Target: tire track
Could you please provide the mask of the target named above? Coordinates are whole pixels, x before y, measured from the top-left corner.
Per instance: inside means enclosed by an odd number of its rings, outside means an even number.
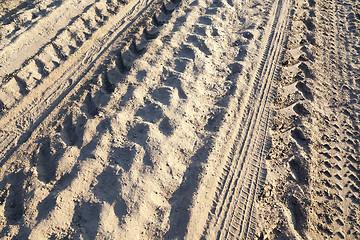
[[[16,214],[16,221],[12,221],[13,225],[17,224],[20,228],[16,237],[23,239],[31,238],[42,239],[60,228],[63,235],[73,238],[74,232],[65,233],[68,226],[46,221],[45,217],[51,213],[56,216],[63,214],[64,208],[68,212],[75,211],[73,220],[71,215],[67,215],[65,222],[77,224],[83,219],[76,219],[77,215],[90,210],[96,213],[100,208],[100,204],[82,203],[76,203],[72,202],[68,205],[63,205],[63,210],[55,209],[56,198],[72,194],[79,198],[84,194],[83,189],[89,189],[92,180],[100,178],[102,186],[94,190],[101,198],[102,190],[106,185],[107,181],[117,182],[116,178],[106,177],[114,173],[113,167],[103,168],[107,161],[99,165],[96,160],[85,161],[81,164],[75,164],[74,156],[82,158],[90,153],[90,159],[94,156],[92,152],[96,154],[97,148],[101,154],[105,148],[109,148],[108,140],[111,136],[106,132],[94,137],[90,142],[84,142],[83,137],[85,133],[84,125],[92,121],[98,121],[99,109],[105,106],[115,88],[115,84],[120,81],[120,72],[125,78],[129,69],[124,69],[124,61],[129,66],[133,63],[124,59],[124,55],[118,52],[130,51],[128,44],[118,44],[115,39],[120,37],[125,43],[134,41],[133,45],[138,49],[136,38],[149,40],[144,31],[141,35],[138,31],[142,30],[147,27],[155,27],[151,23],[151,18],[168,10],[167,18],[171,17],[170,13],[177,7],[178,3],[164,3],[164,10],[159,10],[161,4],[154,3],[148,6],[150,8],[146,13],[146,8],[141,10],[145,16],[134,22],[138,16],[129,14],[124,21],[119,23],[120,27],[115,25],[111,30],[118,27],[118,32],[114,31],[115,35],[108,44],[114,47],[104,46],[103,53],[108,59],[97,57],[88,61],[98,61],[99,65],[85,65],[84,73],[80,72],[78,83],[63,96],[55,101],[48,112],[42,113],[43,118],[35,124],[41,127],[34,126],[35,134],[32,138],[38,139],[31,142],[29,134],[23,141],[24,145],[18,144],[15,149],[8,152],[8,157],[13,157],[1,168],[4,178],[0,181],[1,185],[13,178],[3,172],[16,161],[17,155],[22,153],[24,147],[28,160],[27,164],[36,164],[35,172],[39,181],[51,185],[56,182],[45,198],[37,199],[30,198],[31,204],[38,204],[35,211],[37,215],[32,217],[33,213],[25,214],[23,209],[24,203],[14,205],[14,209],[5,209],[6,221],[11,222],[11,217]],[[148,153],[147,144],[136,138],[140,135],[142,140],[146,139],[142,131],[149,128],[149,124],[137,124],[129,133],[129,139],[134,141],[133,145],[117,150],[120,154],[120,158],[113,153],[109,157],[111,162],[114,157],[120,166],[128,172],[131,165],[131,159],[125,162],[130,154],[135,155],[134,146],[135,142],[143,146]],[[120,197],[117,202],[114,196],[105,199],[111,204],[115,204],[114,208],[119,211],[117,217],[120,221],[126,213],[126,205]],[[163,119],[158,128],[168,134],[172,132],[172,125],[167,118],[162,116],[162,109],[156,108]],[[152,123],[158,119],[146,116],[147,106],[137,112],[139,116]],[[78,182],[84,185],[81,191],[72,191],[69,184]],[[37,222],[30,231],[28,226],[22,222],[28,216],[33,222],[36,218]],[[128,90],[122,98],[120,104],[122,106],[126,105],[126,98],[131,98],[131,83]],[[126,30],[130,23],[137,27],[128,28],[124,38],[121,37],[123,24]],[[84,181],[83,176],[87,174],[89,168],[93,168],[89,181]],[[85,232],[95,238],[96,229],[88,228]],[[25,193],[22,186],[10,185],[21,194]],[[2,229],[0,236],[4,235],[11,226]],[[70,165],[72,177],[64,171]],[[144,162],[151,163],[147,152]],[[9,205],[13,199],[5,199],[5,205]],[[111,70],[108,70],[115,62],[120,63]],[[141,53],[134,51],[134,57],[140,57]],[[116,191],[121,193],[121,187],[117,186]],[[93,145],[105,143],[99,148]],[[105,125],[107,121],[102,121],[99,126]],[[59,125],[54,132],[54,123]],[[42,129],[43,124],[47,126],[46,130]],[[136,12],[139,8],[134,8],[135,13],[141,14]],[[40,136],[45,132],[47,137]],[[135,104],[129,103],[133,109]],[[67,163],[63,164],[64,156]],[[98,141],[104,137],[105,141]],[[66,156],[69,151],[71,156]],[[143,43],[142,48],[147,47]],[[114,51],[113,55],[108,51]],[[112,59],[115,54],[116,60]],[[109,192],[108,188],[105,193]]]
[[[112,50],[118,38],[127,34],[134,23],[141,20],[141,17],[145,11],[150,11],[151,7],[155,8],[158,6],[157,1],[140,1],[138,2],[132,2],[127,5],[117,14],[111,17],[107,23],[102,27],[102,31],[95,32],[92,37],[92,41],[86,41],[76,53],[72,55],[62,64],[48,75],[41,84],[28,93],[21,101],[4,116],[0,119],[1,139],[1,152],[0,157],[2,165],[18,147],[27,140],[36,127],[50,114],[69,93],[79,87],[85,76],[89,76],[94,63],[98,65]],[[62,49],[53,44],[54,49],[58,52],[62,52]],[[14,78],[18,82],[22,82],[19,78]]]
[[[355,175],[358,170],[357,148],[358,123],[355,119],[357,106],[356,95],[358,89],[354,80],[356,60],[355,49],[351,47],[356,41],[352,39],[354,31],[349,32],[349,29],[356,29],[355,14],[348,13],[352,4],[348,1],[301,1],[294,1],[294,8],[287,47],[282,63],[284,67],[278,82],[279,87],[275,102],[276,114],[272,128],[272,146],[269,152],[268,170],[275,174],[267,180],[260,196],[261,218],[260,227],[263,228],[260,238],[301,239],[305,238],[320,239],[330,238],[339,239],[358,238],[358,221],[354,218],[358,209],[358,180]]]
[[[14,31],[18,29],[21,31],[14,32],[1,41],[1,45],[0,76],[2,78],[20,67],[23,62],[36,53],[38,49],[45,45],[49,40],[55,38],[59,31],[60,31],[72,23],[72,19],[76,19],[80,15],[85,15],[83,14],[96,6],[103,4],[92,0],[88,0],[79,2],[72,1],[54,2],[48,4],[41,12],[42,17],[37,17],[36,11],[32,15],[29,10],[23,13],[30,19],[26,22],[28,26],[21,29],[18,25]],[[64,12],[60,15],[58,12]],[[76,10],[71,11],[74,7]],[[35,19],[31,19],[34,15]]]
[[[124,4],[119,3],[115,4],[110,1],[106,3],[100,1],[86,6],[83,12],[76,16],[64,27],[58,30],[54,37],[50,36],[48,38],[43,36],[40,42],[36,41],[32,41],[33,43],[25,47],[33,49],[31,53],[25,49],[21,49],[24,53],[19,57],[15,54],[5,54],[10,51],[14,51],[15,46],[10,46],[2,51],[3,57],[2,59],[4,66],[1,66],[1,75],[2,79],[0,89],[3,94],[0,99],[4,104],[4,108],[0,110],[0,118],[7,114],[13,108],[30,92],[40,84],[45,85],[48,80],[46,79],[50,72],[57,68],[62,64],[82,46],[87,41],[92,41],[91,36],[93,36],[97,30],[101,31],[104,25],[110,17],[114,15],[124,8]],[[24,33],[19,41],[28,40]],[[41,26],[35,25],[34,27],[41,33]],[[15,57],[18,62],[16,62],[10,58]],[[10,68],[5,66],[11,62]]]
[[[218,187],[217,197],[208,219],[213,219],[211,223],[208,223],[208,229],[203,237],[205,237],[213,231],[217,232],[217,239],[234,238],[253,238],[255,233],[254,212],[254,200],[259,187],[263,184],[266,174],[262,162],[264,149],[266,145],[266,139],[269,116],[269,109],[268,105],[271,100],[272,89],[271,84],[272,80],[277,77],[278,71],[277,65],[282,53],[282,46],[285,36],[285,30],[287,26],[287,18],[289,7],[289,1],[277,1],[275,7],[269,34],[265,43],[263,55],[254,80],[250,99],[248,100],[247,109],[242,126],[237,135]]]
[[[177,72],[183,65],[192,64],[196,53],[203,54],[208,54],[206,44],[200,35],[189,35],[189,42],[180,46],[169,58],[179,60],[165,78],[156,82],[142,81],[142,74],[146,75],[146,71],[131,70],[133,60],[142,54],[137,52],[147,46],[135,44],[140,39],[149,39],[153,37],[148,35],[148,31],[144,31],[131,45],[119,49],[116,53],[116,57],[105,63],[106,68],[99,67],[99,72],[95,76],[90,72],[91,79],[98,77],[97,81],[86,82],[79,90],[69,93],[50,115],[47,119],[40,123],[34,135],[13,155],[13,159],[23,154],[27,155],[39,181],[52,187],[39,199],[27,195],[29,200],[28,205],[34,206],[35,213],[24,214],[24,220],[38,221],[31,232],[28,227],[21,224],[22,217],[17,222],[21,227],[17,237],[23,238],[29,234],[34,238],[43,238],[60,230],[66,236],[66,226],[56,224],[56,217],[66,212],[66,222],[76,225],[82,222],[81,218],[76,216],[88,211],[98,212],[102,204],[81,203],[74,203],[71,199],[69,204],[63,204],[61,209],[56,207],[56,199],[65,197],[70,194],[77,199],[81,198],[89,189],[93,190],[97,197],[113,205],[115,209],[120,208],[117,215],[119,222],[125,214],[127,206],[119,196],[119,203],[112,194],[108,197],[102,197],[101,188],[106,187],[106,182],[115,179],[107,176],[112,173],[114,166],[124,170],[123,174],[131,169],[134,159],[141,157],[145,169],[151,169],[154,164],[150,145],[147,140],[153,136],[149,135],[149,130],[158,132],[154,135],[165,135],[170,138],[174,131],[174,120],[165,115],[166,105],[170,105],[170,93],[178,93],[178,102],[186,103],[188,91],[184,86],[186,81],[180,78],[181,72]],[[109,149],[113,138],[102,128],[115,128],[108,126],[110,119],[102,119],[101,112],[109,100],[109,96],[113,93],[118,96],[113,98],[110,105],[120,111],[131,112],[128,121],[133,125],[128,129],[122,129],[129,139],[126,146],[111,146],[111,156],[103,155],[100,166],[95,158],[105,149]],[[98,122],[97,126],[87,132],[102,130],[88,141],[83,140],[86,130],[84,125],[93,123]],[[86,223],[84,233],[94,237],[97,229],[86,229]],[[171,30],[169,33],[187,37],[188,31],[182,32]],[[165,7],[167,12],[171,12],[178,4],[172,3]],[[56,148],[64,157],[45,151]],[[143,95],[140,99],[134,102],[134,91]],[[124,79],[129,75],[138,80],[130,83]],[[204,105],[213,108],[215,99],[209,99],[210,103]],[[98,187],[88,186],[98,179],[100,183]],[[83,186],[75,190],[71,190],[74,184]],[[84,181],[83,177],[87,175],[89,170],[93,173]],[[162,45],[154,46],[155,50],[163,50]],[[148,25],[149,29],[157,27],[157,23]],[[160,76],[162,67],[155,69]],[[146,60],[150,61],[155,55],[150,55]],[[17,209],[20,215],[22,204]],[[63,171],[70,166],[70,172]],[[122,191],[119,186],[116,195]],[[169,94],[168,99],[161,94]],[[69,237],[77,234],[69,232]],[[141,102],[147,96],[149,100]],[[224,87],[219,92],[226,91]],[[196,17],[195,11],[191,15]],[[128,52],[130,58],[125,57]],[[214,130],[209,126],[210,132]],[[74,211],[73,221],[71,215]],[[208,93],[205,89],[201,92]],[[125,229],[121,234],[126,234]],[[187,134],[184,130],[181,134]],[[104,165],[110,165],[107,169]],[[48,172],[43,170],[50,168]],[[112,191],[106,190],[106,194]],[[95,224],[98,219],[94,218]],[[79,229],[78,225],[73,228]],[[101,143],[105,145],[96,146]],[[164,84],[166,88],[160,86]],[[17,190],[22,193],[22,189]]]
[[[267,164],[269,173],[277,173],[267,179],[260,195],[257,204],[260,209],[259,238],[267,238],[270,234],[274,238],[292,238],[297,239],[306,238],[307,222],[307,200],[310,194],[308,188],[309,180],[309,156],[310,152],[308,139],[309,135],[308,121],[312,113],[311,103],[314,99],[311,89],[313,77],[312,67],[314,63],[313,51],[315,43],[313,36],[314,25],[313,21],[314,15],[312,1],[294,1],[292,5],[294,9],[291,14],[291,19],[286,46],[281,64],[283,67],[280,75],[275,84],[277,88],[276,99],[272,105],[275,110],[275,115],[271,125],[272,145],[269,151]]]
[[[358,238],[360,233],[356,230],[360,224],[354,217],[355,212],[359,210],[358,191],[359,193],[359,178],[357,177],[359,166],[359,162],[356,156],[358,155],[358,144],[356,137],[360,133],[357,127],[358,123],[354,118],[358,111],[357,103],[355,95],[358,94],[359,90],[356,80],[358,60],[358,55],[354,47],[357,45],[357,40],[355,35],[359,35],[355,28],[359,28],[359,22],[355,19],[356,14],[353,9],[354,5],[348,1],[337,0],[339,1],[329,1],[320,6],[317,10],[323,14],[318,26],[324,32],[321,40],[330,44],[320,46],[329,52],[320,58],[321,62],[319,64],[323,69],[320,73],[322,78],[329,79],[334,90],[331,91],[331,97],[328,101],[328,106],[334,115],[330,123],[342,130],[336,133],[328,127],[329,123],[322,123],[324,130],[320,141],[323,147],[316,151],[319,164],[319,177],[325,184],[327,193],[319,186],[315,184],[318,199],[314,201],[314,206],[320,206],[324,204],[332,206],[325,215],[327,217],[319,217],[320,223],[318,229],[319,233],[331,237],[335,237],[340,239],[344,239],[349,237]],[[331,23],[331,29],[329,34],[326,33],[327,27]],[[352,221],[347,221],[347,219],[352,219]]]
[[[70,195],[79,200],[86,192],[93,191],[94,196],[112,207],[119,208],[116,221],[121,222],[128,209],[121,196],[117,197],[126,186],[116,186],[116,194],[102,195],[103,188],[113,187],[111,174],[126,174],[130,169],[136,155],[144,155],[141,160],[146,169],[152,169],[156,160],[151,154],[151,131],[168,136],[174,133],[171,119],[166,115],[167,105],[171,104],[170,98],[171,92],[177,93],[179,102],[187,102],[189,91],[184,87],[185,81],[179,77],[195,59],[195,54],[212,55],[202,36],[203,25],[210,26],[212,21],[210,17],[198,17],[194,10],[193,19],[199,20],[199,25],[194,28],[200,35],[191,35],[172,57],[177,58],[171,70],[156,82],[141,85],[144,73],[140,71],[131,74],[135,82],[125,82],[117,92],[118,96],[111,104],[119,111],[125,108],[129,111],[129,125],[124,132],[130,145],[108,146],[119,140],[111,137],[110,131],[119,126],[109,126],[110,119],[100,120],[102,99],[111,95],[119,81],[126,77],[131,70],[133,61],[146,47],[144,41],[157,37],[160,27],[168,16],[155,15],[154,24],[148,26],[144,33],[130,45],[120,49],[116,57],[116,66],[109,71],[98,68],[100,73],[89,68],[88,63],[101,60],[122,30],[106,24],[113,33],[103,38],[99,43],[105,45],[99,50],[94,49],[82,56],[85,52],[80,49],[77,57],[69,58],[70,63],[66,67],[60,66],[55,74],[50,72],[51,66],[46,66],[47,61],[32,61],[44,76],[49,74],[49,78],[60,76],[59,84],[51,87],[44,99],[33,104],[38,106],[47,101],[47,110],[35,107],[21,112],[23,118],[28,118],[36,122],[24,129],[14,128],[15,137],[11,136],[12,132],[5,130],[2,144],[7,145],[6,141],[13,142],[5,158],[15,151],[18,146],[27,141],[21,149],[26,154],[35,156],[32,160],[37,171],[40,182],[47,185],[43,199],[28,200],[33,204],[37,220],[32,237],[50,237],[50,233],[40,232],[50,226],[54,239],[57,232],[56,215],[66,214],[66,221],[75,225],[82,221],[81,216],[85,215],[85,222],[96,221],[102,207],[100,203],[78,203],[69,198],[68,203],[62,210],[56,203]],[[270,111],[268,105],[272,98],[272,80],[277,77],[278,71],[277,64],[282,53],[281,45],[284,41],[290,0],[277,0],[261,45],[263,55],[259,59],[256,75],[249,80],[250,89],[247,93],[246,101],[239,115],[239,108],[231,108],[241,118],[233,120],[236,129],[233,133],[235,140],[228,145],[232,147],[229,161],[224,169],[225,180],[219,181],[220,189],[216,194],[221,197],[215,201],[214,210],[217,216],[209,213],[208,229],[203,233],[205,238],[211,233],[217,234],[218,238],[255,238],[255,216],[254,201],[259,188],[263,183],[265,176],[263,162]],[[184,177],[185,185],[194,184],[187,180],[194,176],[200,178],[202,169],[200,164],[206,161],[214,140],[201,139],[206,146],[199,148],[190,160],[189,175]],[[213,94],[208,107],[212,114],[204,127],[210,137],[217,131],[222,120],[224,110],[213,106],[211,101],[223,95],[232,95],[231,91],[227,92],[220,88],[215,90],[222,93]],[[46,136],[48,126],[57,127],[50,140],[46,139],[32,144],[28,140],[33,130],[39,131],[40,124]],[[96,128],[99,132],[87,142],[83,143],[84,123],[89,123],[99,121]],[[60,152],[67,148],[72,162],[46,151],[54,145],[59,145]],[[151,95],[146,101],[132,102],[134,98],[134,88],[142,88],[146,90],[140,98]],[[64,49],[52,43],[58,59],[70,53],[72,48]],[[24,203],[18,203],[14,212],[8,211],[11,216],[16,216],[15,222],[21,221],[21,214]],[[97,229],[87,229],[84,236],[95,238]],[[28,120],[14,119],[14,126],[26,126]],[[117,155],[118,169],[111,165],[111,154]],[[12,195],[21,196],[23,189],[21,184],[12,186],[18,193]],[[240,72],[243,66],[229,64],[232,72]],[[72,175],[62,171],[61,166],[69,163]],[[94,212],[95,218],[90,221],[83,212]],[[81,80],[99,77],[96,87],[89,85],[97,81]],[[80,45],[77,41],[83,37],[77,35],[74,39],[72,46]],[[185,198],[187,206],[191,205],[193,194]],[[219,10],[215,7],[206,9],[206,14]],[[222,108],[226,108],[229,100],[224,97]],[[51,125],[48,115],[59,121]],[[165,13],[171,13],[173,6],[165,7]],[[240,51],[237,59],[244,59],[244,51]],[[110,149],[115,152],[110,152],[110,157],[101,153]],[[29,112],[41,113],[39,118]],[[73,190],[73,185],[84,186]],[[123,155],[130,156],[130,159],[122,159]],[[184,225],[184,232],[180,233],[185,235],[187,229]],[[17,140],[19,144],[11,150]],[[71,78],[71,83],[63,83]],[[173,212],[177,210],[174,203]],[[33,149],[33,153],[25,152]],[[61,230],[66,229],[65,223]],[[204,92],[210,90],[204,87]],[[48,122],[43,124],[46,117]],[[51,171],[45,172],[48,167]],[[182,21],[183,17],[176,19]],[[23,233],[20,229],[19,236]]]

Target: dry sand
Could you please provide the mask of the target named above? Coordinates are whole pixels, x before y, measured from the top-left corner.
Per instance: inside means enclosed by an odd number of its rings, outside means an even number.
[[[35,1],[0,1],[0,239],[360,239],[359,187],[360,124],[360,2],[356,0],[178,0],[169,1],[149,0],[84,0]]]

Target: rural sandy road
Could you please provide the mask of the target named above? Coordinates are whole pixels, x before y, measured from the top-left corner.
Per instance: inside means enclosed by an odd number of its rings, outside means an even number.
[[[0,222],[0,239],[360,239],[359,181],[360,63],[360,2],[356,0],[174,0],[170,1],[150,0],[101,0],[15,1],[10,3],[0,2]]]

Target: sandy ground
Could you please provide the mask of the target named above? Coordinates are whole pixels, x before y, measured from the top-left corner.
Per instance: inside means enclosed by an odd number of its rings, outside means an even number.
[[[356,0],[178,0],[169,1],[149,0],[84,0],[34,1],[0,1],[0,239],[360,239],[359,183],[360,137],[359,127],[360,51],[360,2]]]

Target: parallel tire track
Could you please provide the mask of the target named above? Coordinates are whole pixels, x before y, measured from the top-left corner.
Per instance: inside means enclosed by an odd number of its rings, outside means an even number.
[[[244,112],[241,120],[236,120],[242,123],[233,134],[234,142],[227,145],[232,146],[216,195],[216,198],[208,220],[209,232],[214,232],[218,239],[238,238],[243,239],[253,239],[255,235],[255,217],[254,201],[260,186],[264,183],[266,172],[263,165],[264,153],[266,147],[268,126],[270,114],[269,104],[272,99],[272,82],[278,73],[278,63],[281,57],[287,22],[287,17],[291,0],[275,0],[273,15],[266,30],[262,46],[257,70],[250,82],[251,87]],[[1,133],[0,142],[3,147],[0,157],[3,161],[15,151],[17,146],[26,141],[30,137],[31,133],[45,118],[77,89],[89,76],[88,71],[92,62],[99,59],[107,50],[114,40],[122,31],[119,26],[125,28],[129,27],[123,22],[118,26],[109,25],[105,29],[113,32],[98,41],[105,46],[98,49],[88,49],[81,58],[75,58],[65,66],[61,66],[56,74],[58,82],[52,86],[48,82],[43,88],[39,88],[38,93],[29,93],[34,100],[32,107],[23,106],[15,109],[19,113],[0,122],[0,127],[5,130],[4,125],[9,124],[8,130]],[[111,94],[117,79],[112,78],[110,74],[114,74],[118,77],[126,74],[131,67],[131,63],[134,59],[144,49],[141,41],[135,41],[132,45],[120,50],[116,61],[117,67],[111,73],[106,70],[100,74],[104,89],[107,94]],[[84,101],[84,115],[92,116],[98,113],[92,98],[91,90],[79,94]],[[158,14],[155,19],[155,24],[148,27],[141,38],[151,39],[157,36],[158,27],[164,23]],[[70,47],[65,50],[52,43],[55,52],[59,58],[74,50]],[[74,127],[73,117],[70,113],[65,120],[67,127],[64,131],[73,131]],[[42,62],[35,60],[31,62],[42,69],[42,75],[48,75],[44,61]],[[131,23],[138,15],[134,13],[123,17]],[[68,138],[69,145],[75,145],[77,139]],[[165,7],[165,13],[170,13],[173,9]],[[52,178],[45,175],[44,181],[49,182]],[[149,1],[145,8],[154,2]],[[56,79],[51,76],[45,79]],[[22,130],[18,126],[25,126]],[[17,82],[24,83],[18,79]],[[94,74],[93,70],[89,73]]]
[[[260,186],[264,183],[266,172],[263,165],[264,152],[266,145],[266,139],[270,112],[268,104],[271,102],[272,92],[272,80],[278,76],[278,62],[282,53],[282,47],[285,37],[285,32],[287,25],[287,18],[289,6],[289,1],[276,1],[274,19],[270,26],[271,30],[266,42],[264,49],[264,53],[256,74],[253,85],[251,96],[248,102],[246,116],[242,122],[242,127],[238,132],[219,183],[218,190],[209,218],[214,220],[209,225],[209,231],[216,231],[218,239],[230,239],[234,238],[243,239],[252,238],[255,236],[254,207],[255,196]]]
[[[94,100],[93,96],[96,95],[95,91],[100,88],[100,84],[94,89],[85,89],[83,94],[79,94],[72,98],[75,103],[68,104],[72,106],[76,105],[80,107],[82,116],[80,115],[82,118],[76,116],[76,114],[71,112],[71,111],[75,110],[68,106],[67,107],[67,112],[70,112],[66,117],[64,112],[55,110],[53,114],[52,112],[50,117],[59,118],[59,121],[49,121],[52,122],[57,122],[61,133],[56,135],[62,137],[64,141],[64,145],[66,145],[70,148],[74,148],[81,147],[81,152],[88,153],[92,151],[87,147],[83,146],[81,140],[83,132],[77,131],[76,130],[77,127],[82,128],[87,117],[92,120],[92,118],[96,118],[97,113],[96,106],[96,99]],[[116,60],[117,65],[113,69],[109,71],[106,70],[99,74],[100,79],[108,86],[100,90],[105,90],[106,93],[102,92],[103,95],[108,94],[110,95],[114,89],[115,82],[120,80],[115,78],[122,74],[125,76],[131,67],[131,59],[136,57],[136,51],[140,51],[142,49],[139,45],[135,45],[135,52],[133,48],[125,49],[121,49],[120,53],[117,55]],[[163,114],[161,108],[153,108],[153,106],[157,106],[159,105],[144,103],[144,107],[139,108],[140,110],[136,112],[134,110],[134,115],[140,116],[149,123],[138,124],[133,128],[129,131],[128,138],[135,143],[137,143],[143,146],[146,152],[149,152],[148,148],[146,143],[141,143],[147,136],[147,130],[151,124],[155,124],[162,116],[156,116],[156,113],[153,118],[145,115],[146,111],[151,109],[158,110],[159,115]],[[40,181],[47,183],[51,182],[55,179],[61,183],[62,179],[58,178],[59,176],[54,176],[53,177],[54,173],[47,173],[43,170],[47,168],[45,160],[53,156],[45,154],[42,149],[49,148],[53,143],[48,140],[44,143],[40,143],[39,147],[35,146],[31,146],[28,148],[26,148],[27,143],[31,144],[30,140],[21,148],[27,150],[32,148],[38,148],[39,150],[34,151],[36,155],[40,155],[38,159],[40,164],[36,167],[40,173],[39,177]],[[194,52],[191,46],[189,41],[185,46],[180,49],[180,51],[173,56],[185,56],[189,53],[193,53],[192,55],[194,56]],[[179,91],[179,98],[185,98],[187,97],[182,97],[183,93],[181,85],[176,82],[172,83],[169,81],[165,81],[165,85],[175,88]],[[96,165],[91,161],[87,161],[83,164],[91,166],[91,172],[98,172],[105,171],[107,170]],[[57,190],[58,188],[54,186],[54,191],[44,200],[42,202],[46,203],[47,199],[51,199],[53,195],[54,196],[61,196],[61,193],[66,191],[61,190]],[[201,45],[196,42],[194,44],[194,35],[192,35],[193,44],[199,46],[200,50],[205,52],[204,55],[208,51],[205,44]],[[102,137],[95,136],[91,141],[91,143],[106,142],[106,135],[104,140],[100,140]],[[122,108],[127,97],[125,92],[125,94],[118,105]],[[74,168],[74,173],[78,178],[81,183],[81,174],[79,174],[77,168]],[[149,31],[144,31],[148,38],[154,37],[153,32]],[[132,102],[125,104],[132,109],[138,107]],[[209,121],[214,127],[210,126],[210,131],[216,131],[217,125]],[[38,225],[38,229],[45,225],[50,225],[44,220]],[[121,86],[124,91],[128,91],[133,87],[130,85],[128,86],[128,90],[125,90],[126,82]],[[58,209],[50,209],[54,212],[50,214],[53,216],[60,212]],[[148,159],[144,157],[144,163],[147,164],[151,163]],[[46,213],[39,211],[39,216],[45,216]],[[172,8],[166,6],[166,11],[170,12]],[[104,150],[106,146],[99,146],[98,149]],[[97,175],[93,174],[90,178],[97,178]],[[41,132],[42,126],[38,127],[38,132]],[[55,116],[56,112],[60,112],[59,116]],[[81,193],[76,193],[76,199]],[[166,116],[162,122],[166,123]],[[52,167],[54,170],[56,167],[56,163]],[[212,20],[209,18],[201,18],[208,20]],[[199,19],[199,25],[203,24]],[[142,136],[138,140],[136,139],[138,136]],[[49,126],[45,123],[39,125],[44,125]],[[121,98],[117,98],[116,103]],[[86,185],[90,185],[90,180]],[[88,192],[87,188],[83,188],[80,190],[86,189]],[[171,55],[169,59],[173,59]],[[72,137],[70,135],[75,132]],[[71,203],[71,207],[73,207],[73,203]],[[43,220],[44,217],[39,217]],[[161,129],[161,122],[159,126]],[[79,136],[76,134],[80,132]],[[32,151],[25,151],[28,152],[34,152]],[[51,159],[56,161],[56,157],[55,159]],[[44,135],[47,133],[46,130]],[[200,40],[198,42],[202,42]],[[129,95],[131,96],[131,92]],[[105,133],[103,136],[107,134]],[[56,143],[56,139],[54,142]]]
[[[151,11],[158,13],[155,9],[161,7],[161,1],[136,1],[128,3],[118,14],[111,16],[105,25],[101,27],[102,31],[93,32],[92,41],[85,41],[75,54],[66,59],[66,61],[57,68],[52,70],[40,83],[33,83],[39,85],[29,92],[27,83],[15,76],[10,81],[17,81],[13,84],[22,84],[23,88],[18,91],[24,91],[18,104],[10,109],[0,120],[0,133],[1,152],[0,156],[2,165],[16,149],[20,145],[25,142],[33,131],[60,102],[72,91],[80,86],[83,81],[85,75],[89,75],[90,69],[94,69],[93,62],[102,62],[97,60],[105,58],[113,49],[119,36],[128,35],[135,35],[132,31],[131,26],[138,24],[143,24],[141,19],[149,16]],[[48,46],[53,49],[60,59],[64,54],[64,50],[55,43],[53,43]],[[42,66],[46,63],[37,62]],[[36,63],[32,58],[32,62],[36,65]]]

